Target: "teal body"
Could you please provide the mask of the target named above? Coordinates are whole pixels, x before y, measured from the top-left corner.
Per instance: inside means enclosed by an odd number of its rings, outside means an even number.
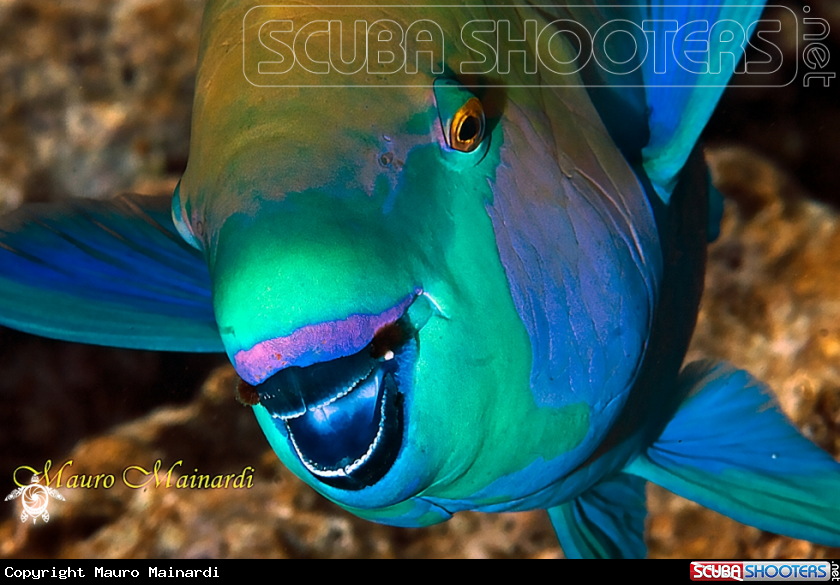
[[[439,38],[425,71],[389,70],[387,64],[316,74],[335,39],[327,20],[353,22],[348,8],[264,7],[210,0],[205,15],[195,99],[190,160],[167,216],[157,201],[136,199],[20,210],[4,220],[0,268],[0,322],[63,339],[153,349],[226,352],[242,380],[239,389],[284,465],[322,494],[366,519],[402,526],[428,526],[461,511],[548,510],[568,556],[643,556],[644,484],[649,479],[745,522],[834,545],[840,543],[838,464],[797,434],[748,375],[722,365],[695,364],[679,372],[695,319],[703,280],[708,177],[695,143],[735,65],[700,76],[676,69],[663,80],[643,58],[621,75],[590,64],[563,76],[529,68],[533,55],[513,53],[510,71],[462,75],[464,27],[471,22],[509,22],[512,39],[573,21],[593,31],[615,22],[687,23],[700,18],[730,23],[740,50],[761,9],[718,2],[710,6],[500,7],[359,7],[372,33],[409,31],[401,47]],[[296,68],[263,87],[267,71],[288,66],[292,37],[285,22],[314,31]],[[547,35],[556,60],[574,64],[578,50],[569,37]],[[730,47],[723,35],[711,36],[711,55]],[[697,409],[699,404],[725,432],[711,432]],[[738,429],[752,419],[755,436]]]

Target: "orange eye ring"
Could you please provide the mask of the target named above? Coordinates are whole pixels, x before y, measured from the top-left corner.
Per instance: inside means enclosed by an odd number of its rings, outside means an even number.
[[[485,126],[485,118],[482,103],[474,97],[468,100],[455,114],[450,125],[449,138],[450,147],[455,150],[466,153],[471,152],[478,148],[484,136]]]

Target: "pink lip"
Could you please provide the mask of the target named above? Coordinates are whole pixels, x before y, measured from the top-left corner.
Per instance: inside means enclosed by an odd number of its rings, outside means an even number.
[[[288,335],[263,341],[246,350],[241,350],[234,355],[234,366],[241,378],[251,385],[257,385],[278,371],[290,366],[304,367],[315,363],[332,360],[359,352],[371,342],[377,330],[390,323],[395,322],[422,291],[418,289],[391,308],[379,314],[354,314],[342,320],[331,321],[305,326]]]

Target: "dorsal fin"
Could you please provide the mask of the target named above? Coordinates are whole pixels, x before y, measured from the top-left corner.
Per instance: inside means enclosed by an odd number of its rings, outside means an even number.
[[[673,49],[667,60],[646,59],[642,65],[649,116],[650,139],[642,152],[644,168],[660,198],[667,204],[681,170],[705,126],[741,58],[754,22],[759,19],[764,4],[762,0],[747,5],[730,1],[720,2],[718,6],[704,5],[669,6],[662,2],[655,2],[640,8],[643,27],[652,30],[658,45],[663,38]],[[694,53],[695,59],[688,59],[691,52],[701,50],[703,45],[699,38],[708,39],[708,53]]]
[[[547,18],[572,20],[587,30],[595,43],[604,43],[601,60],[613,50],[627,60],[610,71],[597,59],[589,58],[580,75],[590,97],[613,141],[632,164],[641,164],[663,202],[668,203],[679,174],[694,147],[742,56],[754,24],[760,17],[765,0],[748,3],[726,0],[692,5],[659,0],[642,5],[627,1],[611,6],[561,6],[536,8]],[[634,33],[635,45],[630,35],[611,32]],[[641,51],[646,39],[647,53]],[[564,27],[575,28],[560,20]]]

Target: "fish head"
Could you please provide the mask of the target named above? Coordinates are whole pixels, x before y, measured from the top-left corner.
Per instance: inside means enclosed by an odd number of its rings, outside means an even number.
[[[572,110],[553,92],[525,88],[512,91],[469,84],[443,69],[440,74],[395,74],[373,87],[349,87],[359,76],[323,78],[315,87],[254,88],[233,62],[213,53],[221,44],[206,43],[199,75],[189,167],[173,200],[173,217],[183,237],[205,253],[212,281],[214,310],[224,346],[246,389],[259,402],[253,408],[268,439],[284,465],[325,496],[366,518],[399,525],[426,525],[446,519],[451,511],[517,501],[559,480],[592,451],[615,417],[641,355],[651,299],[644,277],[617,278],[628,269],[605,270],[597,261],[618,265],[636,252],[631,234],[613,234],[624,210],[602,209],[568,190],[556,199],[555,188],[573,168],[583,168],[600,154],[623,161],[596,121],[581,125]],[[567,340],[522,316],[529,311],[539,320],[551,319],[527,301],[528,276],[523,280],[514,265],[520,236],[515,232],[519,219],[500,210],[521,198],[537,198],[540,205],[566,207],[567,233],[556,244],[593,245],[592,254],[561,254],[541,259],[569,280],[556,310],[599,325],[596,333],[627,326],[635,346],[617,333],[617,350],[630,365],[609,364],[617,373],[607,393],[581,364],[593,354],[570,328]],[[609,315],[570,296],[581,293],[579,277],[603,274],[639,296],[640,315]],[[555,138],[552,116],[545,117],[547,95],[569,120],[569,136]],[[552,345],[558,383],[535,346]],[[536,377],[552,387],[547,396],[534,392]],[[607,174],[596,164],[589,182]],[[580,133],[596,129],[588,144]]]

